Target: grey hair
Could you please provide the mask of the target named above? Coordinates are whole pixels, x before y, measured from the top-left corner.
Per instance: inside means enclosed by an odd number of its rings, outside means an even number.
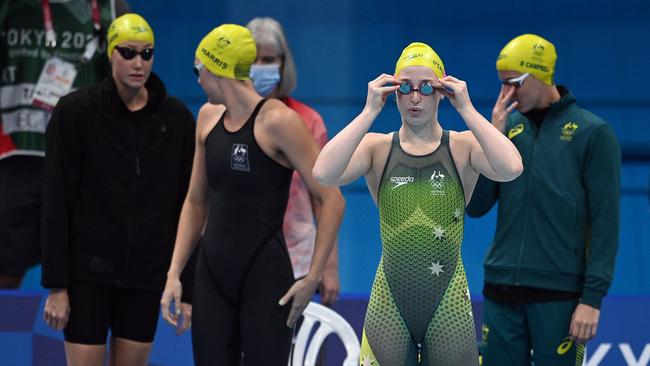
[[[246,26],[252,33],[256,43],[259,45],[274,47],[276,51],[283,59],[283,65],[281,75],[281,79],[278,86],[278,97],[281,98],[287,97],[292,93],[296,86],[297,82],[297,73],[293,57],[281,25],[275,19],[268,17],[256,17],[249,22]]]

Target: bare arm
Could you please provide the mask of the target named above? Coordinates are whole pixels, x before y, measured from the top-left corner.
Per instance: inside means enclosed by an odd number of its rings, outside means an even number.
[[[338,265],[338,240],[335,238],[332,249],[327,261],[320,284],[319,290],[321,297],[321,302],[326,305],[330,305],[338,300],[340,288]],[[315,218],[318,222],[321,212],[321,206],[319,202],[313,199],[312,200],[312,206]]]
[[[284,305],[293,297],[292,308],[287,322],[289,326],[293,325],[309,302],[320,281],[337,234],[344,210],[344,201],[338,189],[322,187],[311,174],[318,152],[318,148],[299,116],[294,112],[286,108],[278,109],[272,112],[266,129],[274,144],[274,150],[280,151],[288,161],[301,176],[312,198],[320,207],[320,213],[317,218],[317,228],[314,252],[309,272],[305,278],[296,282],[280,300],[280,304]]]
[[[182,290],[180,279],[181,274],[199,239],[207,218],[208,184],[205,169],[205,137],[211,126],[210,122],[215,120],[226,109],[221,106],[215,106],[206,104],[200,110],[197,122],[195,151],[189,189],[182,207],[172,259],[167,275],[167,280],[161,301],[162,312],[163,318],[171,324],[177,326],[180,309]],[[170,314],[172,300],[175,304],[175,314]]]
[[[482,216],[489,212],[496,203],[499,197],[499,183],[492,180],[481,174],[477,181],[471,197],[471,201],[468,204],[466,210],[467,215],[474,218]],[[491,124],[501,132],[505,134],[508,115],[518,106],[518,101],[511,102],[515,87],[502,85],[500,92],[492,112],[492,117]]]
[[[523,170],[523,166],[519,152],[511,141],[474,109],[469,97],[466,83],[451,76],[447,76],[439,80],[446,88],[453,90],[453,94],[444,92],[465,122],[472,134],[464,132],[460,134],[463,141],[469,144],[469,162],[473,170],[495,181],[511,181],[520,175]]]
[[[326,305],[331,305],[338,300],[340,289],[338,262],[338,240],[335,240],[324,271],[319,290],[321,297],[321,302]],[[321,116],[317,115],[310,131],[319,148],[322,149],[328,141],[327,132]],[[314,216],[318,221],[320,214],[320,204],[315,200],[311,198],[311,204]]]
[[[383,74],[374,80],[368,83],[368,94],[366,104],[362,112],[329,142],[325,146],[319,155],[313,170],[314,177],[323,185],[344,185],[368,173],[372,166],[371,145],[372,139],[367,138],[366,134],[375,119],[381,111],[389,94],[398,89],[399,85],[383,86],[387,84],[398,84],[397,79],[390,75]]]
[[[501,182],[505,182],[513,180],[519,176],[523,170],[523,163],[519,152],[509,139],[479,114],[475,111],[475,120],[466,119],[467,124],[472,132],[469,138],[471,144],[470,155],[470,163],[472,168],[478,173],[482,174],[495,181]]]

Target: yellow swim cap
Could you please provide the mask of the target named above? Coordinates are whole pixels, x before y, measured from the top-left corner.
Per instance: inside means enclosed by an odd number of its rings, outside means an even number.
[[[137,14],[131,13],[127,13],[115,19],[108,28],[107,37],[107,54],[110,60],[115,46],[123,42],[130,41],[141,41],[154,45],[154,35],[152,29],[144,18]]]
[[[439,79],[445,76],[444,64],[440,58],[432,48],[424,43],[414,42],[407,46],[403,51],[396,64],[394,76],[397,76],[402,69],[409,66],[425,66],[431,68]]]
[[[251,66],[256,61],[256,44],[251,32],[247,28],[233,24],[224,24],[215,28],[203,38],[196,49],[195,56],[209,71],[218,76],[231,79],[244,80],[248,80]]]
[[[530,73],[543,82],[548,85],[553,85],[553,77],[557,55],[554,45],[545,39],[539,36],[531,34],[525,34],[512,39],[501,51],[496,62],[496,67],[498,71],[510,70],[525,73]]]

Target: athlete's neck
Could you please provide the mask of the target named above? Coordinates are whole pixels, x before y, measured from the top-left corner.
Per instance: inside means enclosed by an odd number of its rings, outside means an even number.
[[[256,106],[262,99],[262,97],[256,93],[250,81],[243,82],[235,80],[230,80],[232,83],[224,88],[224,104],[227,110],[224,122],[230,130],[235,130],[241,127],[246,122]]]
[[[400,143],[403,149],[407,152],[414,155],[423,155],[431,152],[438,147],[442,138],[443,131],[441,125],[436,121],[418,126],[414,126],[404,123],[402,125],[399,131]]]
[[[117,88],[117,92],[123,102],[128,109],[133,112],[141,109],[145,107],[148,101],[148,90],[143,86],[136,89],[130,88],[120,83],[116,83]]]
[[[543,91],[541,97],[538,102],[533,109],[542,109],[549,108],[551,104],[558,102],[561,98],[561,94],[556,86],[552,85],[553,86],[545,86]]]

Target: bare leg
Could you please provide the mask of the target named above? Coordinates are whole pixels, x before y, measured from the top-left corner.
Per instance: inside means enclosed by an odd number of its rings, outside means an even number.
[[[111,337],[110,366],[146,366],[148,363],[149,356],[153,343],[144,343],[115,337]]]
[[[106,345],[89,345],[76,343],[64,342],[67,361],[67,366],[103,366],[106,349]]]

